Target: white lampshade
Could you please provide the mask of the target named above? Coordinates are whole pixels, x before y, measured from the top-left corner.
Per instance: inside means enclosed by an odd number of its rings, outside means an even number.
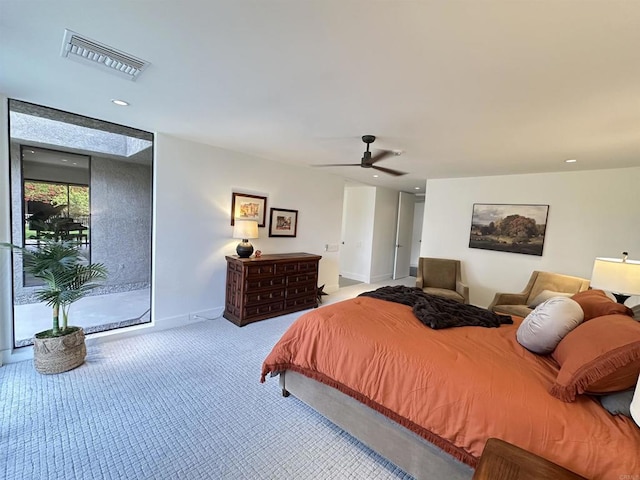
[[[631,260],[622,261],[622,259],[610,258],[596,258],[594,264],[592,275],[590,284],[592,288],[597,288],[620,294],[629,295],[636,295],[640,294],[640,262]]]
[[[238,220],[236,219],[234,223],[233,238],[242,239],[250,239],[259,238],[258,227],[258,222],[254,220]]]

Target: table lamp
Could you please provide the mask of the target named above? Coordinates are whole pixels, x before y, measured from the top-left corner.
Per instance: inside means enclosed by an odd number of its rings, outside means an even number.
[[[627,260],[627,252],[623,252],[623,259],[609,258],[596,258],[594,264],[591,280],[591,287],[606,290],[611,292],[619,303],[623,304],[632,295],[640,295],[640,261]]]
[[[259,238],[258,226],[258,222],[254,220],[240,220],[236,219],[234,223],[233,238],[241,239],[242,240],[237,246],[236,251],[239,257],[244,258],[250,257],[254,250],[253,246],[249,241],[249,239]]]

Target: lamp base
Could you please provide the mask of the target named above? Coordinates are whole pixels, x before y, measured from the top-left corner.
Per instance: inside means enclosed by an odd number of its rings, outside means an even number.
[[[612,295],[616,298],[617,302],[617,303],[624,304],[629,297],[630,299],[630,295],[621,294],[612,292]]]
[[[236,249],[237,254],[241,258],[249,258],[252,254],[254,250],[254,248],[248,240],[243,240],[243,241],[239,243]]]

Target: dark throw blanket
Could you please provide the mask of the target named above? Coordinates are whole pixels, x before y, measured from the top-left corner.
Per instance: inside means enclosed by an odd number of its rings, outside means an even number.
[[[503,324],[514,324],[510,316],[497,314],[485,309],[475,306],[461,303],[441,297],[424,293],[420,288],[401,286],[387,286],[358,295],[404,304],[412,307],[414,315],[424,324],[434,329],[467,326],[498,327]]]

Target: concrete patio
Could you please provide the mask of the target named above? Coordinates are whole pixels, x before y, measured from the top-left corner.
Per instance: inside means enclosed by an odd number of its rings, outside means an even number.
[[[86,297],[74,303],[69,309],[69,324],[83,327],[86,333],[90,333],[149,322],[150,318],[150,288],[107,294]],[[14,314],[15,342],[16,346],[26,346],[31,344],[34,333],[49,329],[52,325],[52,309],[44,303],[33,303],[14,306]]]

